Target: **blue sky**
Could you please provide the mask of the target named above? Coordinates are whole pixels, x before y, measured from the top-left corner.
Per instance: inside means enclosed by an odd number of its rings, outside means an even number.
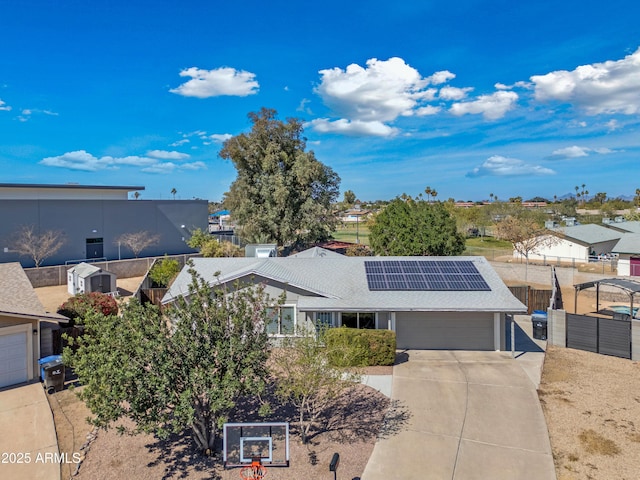
[[[443,1],[327,1],[323,2],[255,1],[57,1],[3,0],[0,9],[0,183],[67,183],[146,186],[142,199],[170,198],[175,187],[176,198],[221,200],[235,176],[233,165],[217,156],[223,140],[251,128],[246,114],[264,107],[276,109],[280,118],[297,117],[304,121],[308,148],[342,177],[341,190],[352,189],[361,200],[389,199],[404,193],[416,196],[428,186],[437,190],[439,199],[484,200],[492,193],[500,199],[564,196],[583,184],[590,193],[605,192],[611,197],[635,195],[640,173],[640,3],[626,0],[529,2],[479,0]]]

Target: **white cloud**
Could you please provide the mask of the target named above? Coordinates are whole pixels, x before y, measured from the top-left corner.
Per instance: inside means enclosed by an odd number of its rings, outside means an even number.
[[[593,151],[599,154],[607,154],[616,153],[616,151],[608,148],[594,148]]]
[[[7,105],[4,101],[0,99],[0,111],[9,111],[13,108],[11,106]]]
[[[69,169],[73,170],[92,171],[96,171],[111,168],[115,168],[115,164],[111,162],[112,158],[110,157],[103,157],[101,160],[95,157],[84,150],[80,150],[66,153],[62,155],[54,157],[48,157],[43,159],[39,163],[44,165]]]
[[[518,94],[512,91],[506,91],[500,90],[490,95],[479,95],[475,100],[467,102],[455,103],[451,106],[450,111],[453,115],[459,116],[467,114],[482,114],[485,119],[490,120],[495,120],[504,116],[506,112],[512,109],[518,99]]]
[[[312,101],[306,98],[303,98],[300,102],[300,103],[296,109],[296,111],[299,111],[304,112],[310,115],[314,114],[313,113],[311,109],[306,106]]]
[[[192,171],[206,169],[206,163],[199,161],[195,162],[178,164],[171,162],[167,162],[159,163],[143,168],[142,171],[148,173],[161,174],[165,174],[172,173],[177,170],[188,170]]]
[[[390,122],[401,116],[413,116],[413,110],[422,101],[433,98],[435,91],[427,88],[428,80],[422,77],[418,71],[404,62],[402,58],[394,57],[387,60],[368,59],[364,68],[356,64],[351,64],[344,70],[338,67],[320,71],[321,83],[316,87],[316,91],[322,98],[325,104],[344,118],[366,122]]]
[[[480,166],[467,173],[466,177],[497,176],[507,176],[554,175],[555,171],[538,165],[528,164],[519,159],[505,157],[498,155],[494,155],[489,158]]]
[[[177,141],[170,144],[169,146],[176,147],[181,146],[185,144],[190,142],[190,140],[186,138],[184,138],[182,139]]]
[[[581,147],[574,145],[574,146],[558,149],[552,152],[551,157],[554,158],[576,158],[588,156],[591,149],[585,147]]]
[[[148,173],[152,173],[165,174],[173,172],[178,166],[172,162],[165,162],[163,163],[159,163],[151,165],[142,169],[142,171]]]
[[[177,169],[192,170],[206,168],[206,165],[202,162],[196,162],[176,164],[172,162],[163,162],[162,160],[170,159],[183,160],[189,157],[187,154],[179,154],[179,152],[166,152],[157,150],[149,152],[146,156],[131,156],[119,157],[105,156],[98,158],[82,149],[78,151],[68,152],[59,156],[45,158],[39,162],[42,165],[67,169],[93,172],[102,170],[117,169],[122,166],[140,167],[142,171],[156,173],[167,173]]]
[[[438,85],[444,83],[455,78],[457,76],[451,72],[444,70],[446,71],[442,71],[436,72],[432,75],[426,78],[429,84]]]
[[[146,155],[153,158],[164,160],[183,160],[189,158],[190,156],[189,154],[173,151],[153,150],[154,151],[149,151]]]
[[[437,106],[427,105],[428,106],[418,108],[415,112],[417,116],[425,116],[434,115],[440,112],[441,111],[441,107]]]
[[[181,165],[180,168],[184,170],[200,170],[205,169],[207,168],[205,163],[201,161],[195,161],[197,162],[186,163]]]
[[[46,115],[51,116],[58,116],[59,114],[50,110],[32,109],[26,108],[22,109],[20,115],[17,117],[19,121],[24,122],[28,121],[33,115],[38,114]]]
[[[631,115],[640,113],[640,47],[635,52],[620,60],[603,62],[580,66],[572,71],[560,70],[541,75],[532,76],[530,80],[535,84],[535,98],[540,101],[559,101],[574,104],[590,115],[617,113]]]
[[[307,123],[306,126],[311,126],[316,131],[320,133],[337,133],[354,136],[373,136],[388,137],[396,135],[400,130],[396,129],[378,121],[370,121],[339,119],[334,121],[324,118],[319,118]]]
[[[608,148],[602,147],[596,148],[582,147],[576,145],[559,149],[552,152],[552,154],[547,158],[554,159],[567,159],[584,157],[588,156],[592,153],[601,154],[609,154],[616,153],[616,151]]]
[[[172,93],[189,97],[206,98],[225,95],[230,96],[246,96],[256,94],[259,88],[259,84],[255,79],[255,74],[250,72],[233,69],[235,68],[226,67],[210,70],[206,70],[195,67],[191,67],[180,72],[180,77],[191,77],[191,79],[174,89],[169,90]]]
[[[466,97],[468,92],[472,91],[474,89],[471,87],[461,88],[446,86],[440,89],[438,97],[444,100],[461,100]]]
[[[229,139],[233,137],[232,136],[231,134],[225,133],[227,134],[212,134],[207,137],[215,143],[216,143],[220,144]]]
[[[609,132],[615,131],[616,130],[620,128],[619,122],[615,119],[612,119],[606,123],[606,126]]]

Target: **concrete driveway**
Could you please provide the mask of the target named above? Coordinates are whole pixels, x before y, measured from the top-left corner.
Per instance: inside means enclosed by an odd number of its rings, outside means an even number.
[[[556,478],[547,428],[534,384],[520,365],[506,352],[432,351],[408,351],[408,361],[395,366],[393,373],[392,398],[396,411],[405,410],[409,418],[394,431],[393,425],[387,425],[388,434],[378,439],[361,480],[415,479],[491,480],[552,480]]]
[[[57,439],[51,410],[44,390],[40,382],[22,386],[0,390],[0,478],[16,480],[60,480],[60,459],[56,457],[58,453]]]

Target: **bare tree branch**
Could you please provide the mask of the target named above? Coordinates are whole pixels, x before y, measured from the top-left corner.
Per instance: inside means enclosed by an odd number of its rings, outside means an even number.
[[[50,257],[60,250],[66,241],[62,232],[51,230],[47,230],[43,232],[39,232],[33,224],[26,226],[22,226],[14,236],[10,244],[10,249],[20,255],[29,257],[33,260],[36,267],[39,267],[45,259]]]
[[[137,259],[139,255],[145,248],[159,244],[160,234],[152,234],[147,231],[138,231],[140,232],[128,233],[123,234],[116,238],[115,243],[117,244],[121,244],[130,249]]]

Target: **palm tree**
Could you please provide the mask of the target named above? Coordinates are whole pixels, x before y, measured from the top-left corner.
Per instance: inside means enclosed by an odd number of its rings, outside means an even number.
[[[492,193],[489,194],[491,202],[493,202],[494,194]]]
[[[438,193],[435,189],[432,189],[431,193],[431,197],[432,195],[434,202],[436,197],[437,197]]]
[[[425,189],[425,193],[427,197],[427,199],[430,203],[430,197],[432,194],[432,190],[430,186],[427,186]]]
[[[171,193],[173,195],[173,199],[175,200],[175,196],[177,192],[176,188],[174,188],[176,187],[172,188]]]
[[[140,193],[136,191],[134,194],[135,199],[137,200],[139,198],[140,194]]]

